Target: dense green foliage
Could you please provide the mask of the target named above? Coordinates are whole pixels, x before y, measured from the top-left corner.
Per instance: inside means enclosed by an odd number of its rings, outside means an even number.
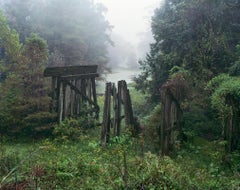
[[[94,131],[88,131],[88,135],[80,134],[78,142],[74,142],[65,141],[61,143],[58,141],[45,140],[31,145],[25,143],[9,142],[6,140],[1,142],[0,157],[0,164],[1,168],[0,175],[0,186],[8,188],[18,185],[26,188],[45,189],[150,189],[195,189],[199,190],[212,189],[220,189],[224,190],[237,189],[240,185],[238,176],[240,169],[239,160],[239,154],[233,154],[230,158],[233,163],[230,168],[222,162],[223,148],[221,144],[216,141],[210,143],[204,140],[196,138],[193,143],[187,145],[172,158],[168,157],[160,157],[149,152],[141,153],[141,142],[136,139],[133,139],[126,133],[119,137],[113,138],[108,146],[103,150],[99,144],[99,136],[94,136],[99,129],[94,129]]]
[[[43,77],[43,71],[46,66],[48,57],[48,50],[46,42],[36,34],[31,34],[30,37],[25,40],[24,44],[20,43],[17,32],[10,29],[3,15],[0,16],[2,24],[1,37],[2,41],[1,45],[2,53],[1,57],[2,59],[0,64],[3,69],[1,73],[2,75],[2,81],[0,85],[1,96],[0,101],[1,105],[0,112],[0,130],[5,133],[11,131],[17,132],[22,131],[30,134],[35,127],[43,126],[50,121],[54,120],[52,115],[48,113],[49,109],[48,85]]]
[[[176,74],[183,72],[189,76],[184,78],[188,84],[188,88],[186,100],[180,102],[184,117],[184,129],[185,134],[205,136],[210,139],[219,138],[221,129],[222,121],[215,113],[216,108],[219,114],[225,117],[225,123],[230,121],[226,120],[226,115],[230,114],[225,101],[227,95],[237,91],[238,79],[234,78],[223,83],[219,86],[212,86],[212,99],[210,99],[211,95],[205,88],[209,81],[214,77],[221,78],[221,73],[229,73],[235,76],[239,75],[239,45],[240,40],[239,31],[240,18],[239,5],[233,2],[205,0],[201,1],[187,0],[167,0],[156,10],[152,20],[152,29],[154,40],[150,47],[150,52],[147,54],[145,59],[140,61],[142,72],[135,80],[137,89],[141,90],[151,95],[151,100],[157,103],[161,100],[160,93],[162,85],[169,85]],[[239,102],[235,100],[235,105],[238,106]]]
[[[155,15],[152,19],[152,30],[155,41],[151,46],[151,51],[147,54],[146,59],[140,62],[143,72],[136,80],[139,89],[150,92],[155,100],[159,98],[159,89],[164,82],[169,78],[170,71],[173,67],[178,66],[183,68],[189,71],[194,87],[202,89],[211,78],[222,72],[227,72],[229,68],[234,61],[235,57],[235,46],[240,42],[239,31],[240,14],[238,7],[230,6],[223,1],[222,0],[216,1],[209,0],[197,1],[192,0],[188,1],[183,0],[179,1],[167,0],[160,8],[155,11]]]

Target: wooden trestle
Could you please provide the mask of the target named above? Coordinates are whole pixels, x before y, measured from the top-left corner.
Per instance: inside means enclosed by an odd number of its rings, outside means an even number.
[[[51,95],[52,99],[51,106],[51,112],[58,112],[58,122],[60,122],[64,119],[70,117],[77,117],[90,114],[93,118],[94,117],[98,119],[99,115],[99,107],[97,103],[96,89],[95,78],[99,76],[97,72],[97,65],[90,65],[86,66],[78,66],[56,67],[50,67],[45,69],[44,74],[45,77],[52,77],[52,91]]]

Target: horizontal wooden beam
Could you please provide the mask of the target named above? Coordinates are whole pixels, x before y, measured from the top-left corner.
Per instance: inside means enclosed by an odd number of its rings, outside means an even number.
[[[99,74],[97,73],[89,73],[91,74],[86,74],[72,75],[61,76],[60,78],[63,79],[70,79],[68,80],[75,79],[87,79],[99,77]]]
[[[97,70],[98,66],[96,65],[83,65],[81,66],[74,66],[56,67],[49,67],[45,69],[44,74],[45,77],[51,77],[53,76],[58,77],[62,76],[77,75],[82,74],[97,73]]]

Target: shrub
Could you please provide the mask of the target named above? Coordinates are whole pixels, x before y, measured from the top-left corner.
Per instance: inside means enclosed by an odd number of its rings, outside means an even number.
[[[143,134],[145,142],[145,145],[148,150],[158,151],[159,149],[159,132],[161,121],[161,106],[160,104],[156,106],[155,107],[150,114],[150,115],[145,117],[143,122],[144,124]]]
[[[55,124],[53,133],[55,137],[55,140],[60,141],[78,141],[82,133],[88,129],[91,129],[95,127],[96,126],[95,121],[93,118],[89,117],[81,117],[77,119],[70,118],[65,120],[59,124],[56,125]]]

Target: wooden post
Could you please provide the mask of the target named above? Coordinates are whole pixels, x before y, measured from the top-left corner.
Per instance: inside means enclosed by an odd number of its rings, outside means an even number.
[[[80,115],[84,116],[82,115],[86,116],[87,105],[86,96],[87,98],[86,90],[87,86],[86,85],[86,79],[82,79],[81,82],[81,93],[82,91],[81,100],[82,102]]]
[[[113,104],[113,126],[114,136],[118,135],[117,134],[117,129],[118,113],[118,103],[117,94],[117,90],[115,84],[113,84],[112,88]]]
[[[121,128],[121,116],[122,118],[121,114],[122,98],[122,82],[120,81],[118,81],[118,86],[117,101],[117,109],[116,124],[116,135],[119,136],[120,136]]]
[[[60,123],[62,121],[63,117],[63,85],[62,81],[59,81],[59,91],[58,106],[58,122]]]
[[[123,100],[124,106],[125,115],[125,119],[126,127],[131,127],[129,126],[133,125],[133,114],[131,101],[130,96],[129,89],[128,91],[126,81],[122,81]]]
[[[95,105],[99,105],[98,104],[97,102],[96,87],[95,78],[91,78],[92,87],[93,99]],[[96,119],[99,120],[99,107],[97,106],[96,115]]]
[[[70,97],[70,116],[73,117],[75,116],[75,107],[76,101],[75,103],[76,100],[75,95],[76,97],[75,92],[72,88],[70,94],[71,94]],[[71,82],[75,87],[75,80],[71,80]]]
[[[66,97],[67,93],[66,89],[67,87],[67,85],[63,80],[62,84],[63,82],[63,104],[62,115],[62,119],[63,121],[66,117],[66,113],[67,107],[66,103],[67,101]]]
[[[82,95],[81,94],[77,94],[77,116],[79,116],[81,112],[82,102]],[[76,88],[80,90],[81,90],[82,80],[83,79],[81,79],[77,81],[77,83]]]
[[[58,92],[57,89],[58,91],[57,86],[57,77],[52,77],[52,81],[51,88],[52,92],[51,96],[52,100],[51,98],[51,103],[50,108],[51,112],[56,112],[57,110],[57,96]]]
[[[132,108],[132,104],[129,90],[127,89],[126,93],[127,91],[126,97],[127,95],[127,104],[129,115],[129,124],[132,125],[134,125],[133,112]],[[135,126],[131,126],[133,127]]]
[[[104,108],[103,117],[103,121],[101,137],[102,146],[104,147],[109,141],[110,135],[110,127],[111,111],[111,88],[112,84],[111,83],[107,83],[106,85],[105,96]]]

